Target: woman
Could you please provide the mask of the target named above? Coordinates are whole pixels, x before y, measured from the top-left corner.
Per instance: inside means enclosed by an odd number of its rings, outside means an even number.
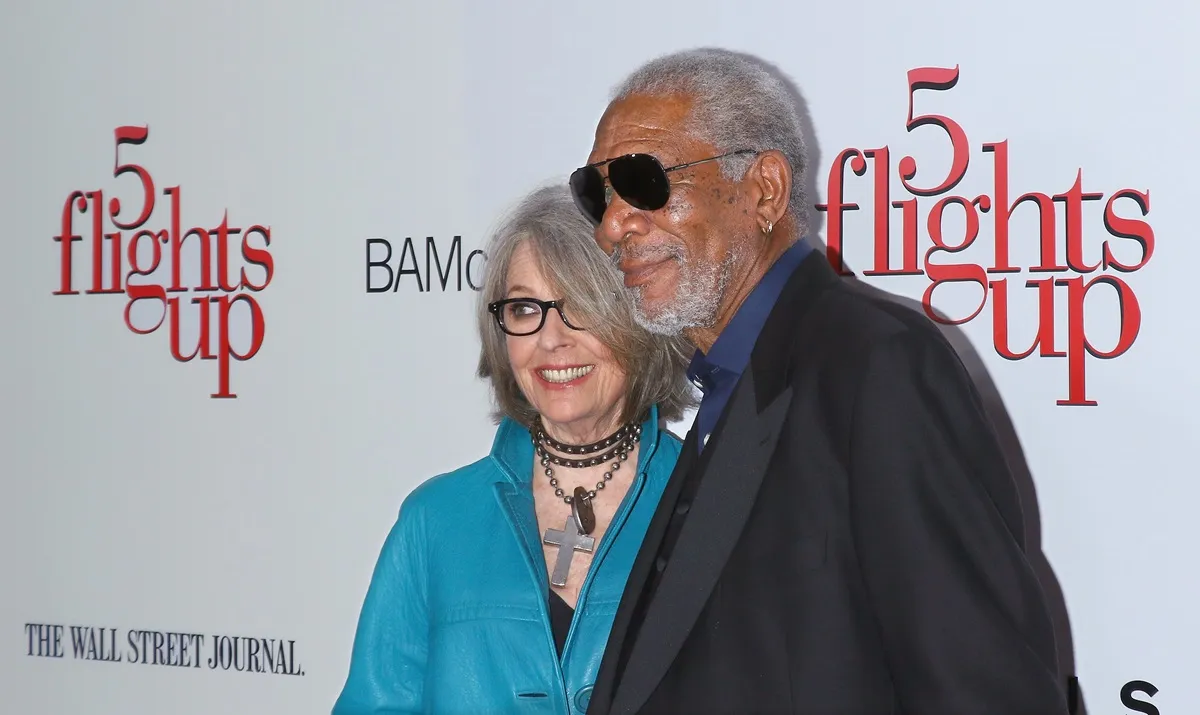
[[[488,457],[420,485],[405,500],[380,555],[358,624],[348,680],[333,710],[334,715],[417,713],[584,713],[628,573],[680,450],[679,440],[659,428],[660,420],[678,418],[693,394],[684,376],[690,349],[637,327],[618,275],[593,240],[593,228],[577,211],[565,187],[534,191],[491,240],[478,318],[482,346],[479,375],[490,380],[499,425]]]

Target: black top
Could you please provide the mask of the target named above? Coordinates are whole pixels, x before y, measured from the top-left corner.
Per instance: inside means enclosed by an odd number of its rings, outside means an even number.
[[[559,657],[561,658],[563,650],[571,625],[575,611],[551,588],[549,600],[549,612],[552,631]]]

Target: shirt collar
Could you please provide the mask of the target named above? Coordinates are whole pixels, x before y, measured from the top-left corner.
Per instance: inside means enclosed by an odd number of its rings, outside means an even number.
[[[699,350],[695,352],[687,373],[689,379],[701,390],[708,389],[713,379],[724,373],[740,375],[748,364],[755,343],[774,305],[791,275],[812,249],[808,242],[803,239],[797,241],[779,257],[748,296],[713,344],[707,355]]]

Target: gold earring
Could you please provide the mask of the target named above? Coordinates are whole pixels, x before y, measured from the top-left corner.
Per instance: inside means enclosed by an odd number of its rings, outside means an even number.
[[[769,220],[768,220],[766,229],[765,233],[766,235],[770,235],[773,229],[773,224],[774,223]]]

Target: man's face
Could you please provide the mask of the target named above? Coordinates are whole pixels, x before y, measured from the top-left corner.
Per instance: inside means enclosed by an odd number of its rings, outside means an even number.
[[[607,209],[596,231],[596,240],[624,275],[624,284],[632,295],[640,323],[651,332],[675,335],[688,328],[707,328],[713,325],[736,265],[741,262],[755,230],[753,218],[745,203],[740,182],[730,182],[722,176],[718,162],[708,162],[668,173],[671,194],[665,207],[651,212],[632,207],[611,190]],[[686,132],[686,122],[691,103],[687,96],[657,97],[634,96],[611,104],[599,123],[589,164],[632,153],[646,153],[655,156],[665,168],[709,158],[722,153]],[[607,176],[606,166],[599,170]]]

